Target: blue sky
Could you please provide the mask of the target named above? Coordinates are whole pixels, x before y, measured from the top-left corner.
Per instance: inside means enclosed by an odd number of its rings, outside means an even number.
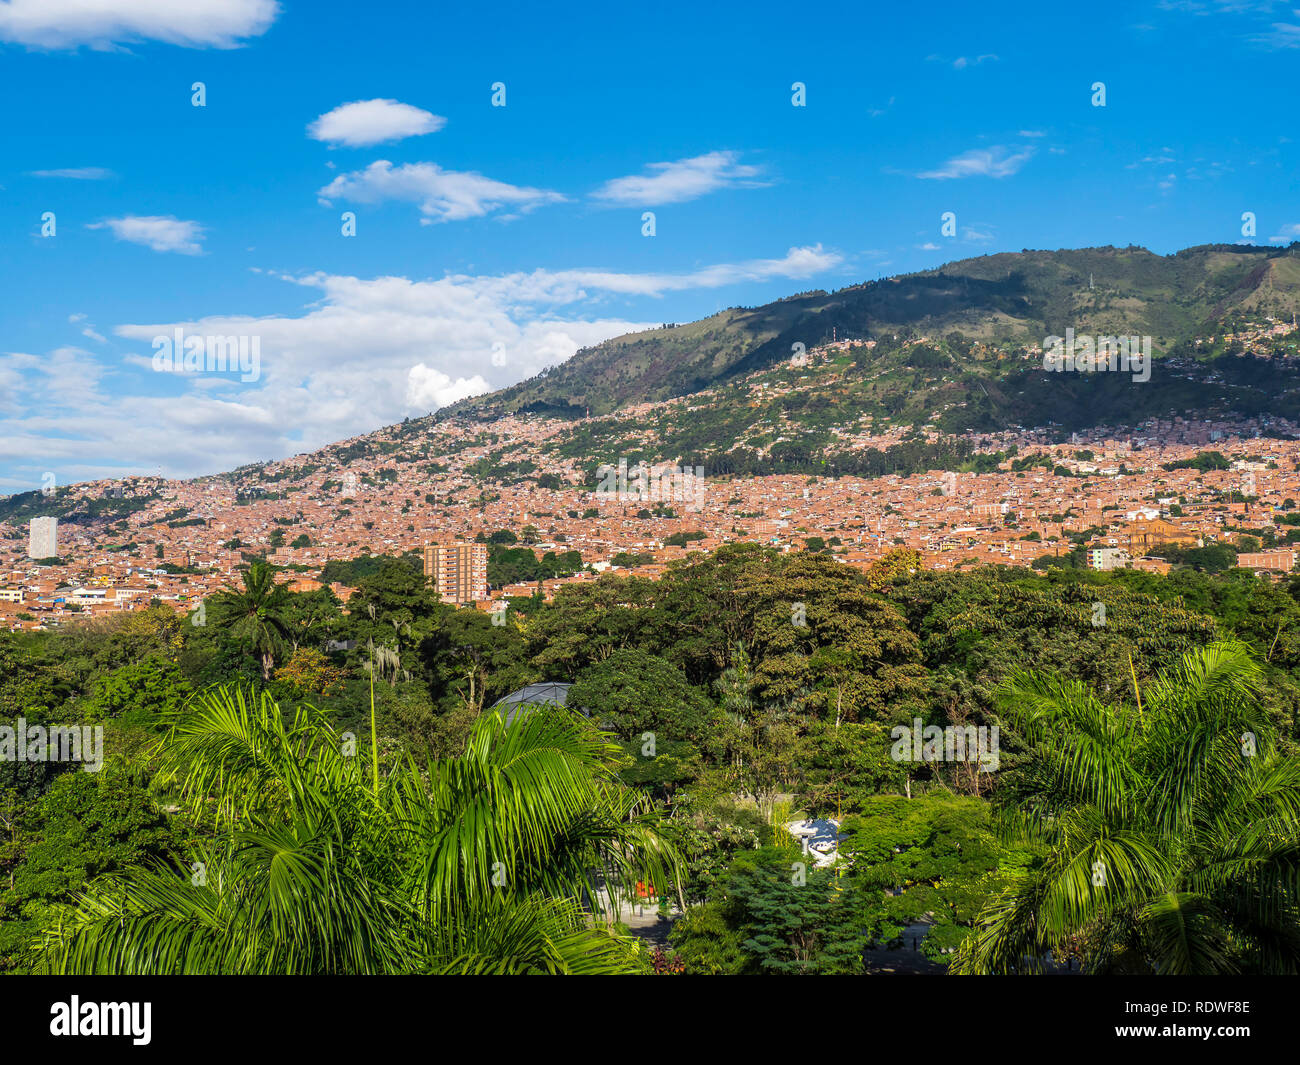
[[[1242,212],[1257,216],[1256,243],[1286,243],[1300,235],[1294,102],[1300,63],[1300,10],[1287,3],[925,4],[566,5],[560,14],[531,5],[192,0],[172,6],[144,0],[0,0],[0,86],[7,104],[0,179],[4,303],[0,303],[0,493],[34,489],[50,471],[60,483],[139,472],[188,476],[293,454],[531,376],[586,344],[636,328],[997,251],[1135,243],[1165,254],[1194,243],[1242,241]],[[183,334],[256,337],[258,374],[156,372],[154,339]],[[940,234],[945,211],[956,213],[957,235]],[[806,106],[792,106],[793,83],[806,85]],[[1106,107],[1093,106],[1094,82],[1105,83]],[[655,212],[655,235],[643,236],[643,211]],[[340,232],[347,211],[356,213],[356,236]],[[205,107],[192,106],[193,83],[204,83]],[[493,106],[493,83],[505,83],[505,107]]]

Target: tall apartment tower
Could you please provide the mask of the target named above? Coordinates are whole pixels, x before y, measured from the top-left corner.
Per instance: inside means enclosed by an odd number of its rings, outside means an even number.
[[[28,557],[32,559],[41,559],[56,556],[58,552],[57,543],[57,533],[58,519],[53,517],[38,517],[31,520],[29,526],[29,538]]]
[[[460,604],[487,599],[487,545],[478,543],[452,543],[444,544],[426,545],[424,549],[424,574],[444,602]]]

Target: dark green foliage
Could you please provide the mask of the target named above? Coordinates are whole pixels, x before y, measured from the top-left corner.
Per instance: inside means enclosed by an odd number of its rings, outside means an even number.
[[[111,719],[148,729],[161,730],[171,725],[188,700],[193,690],[176,664],[159,655],[155,655],[122,667],[98,679],[94,693],[83,707],[83,721],[100,722]]]
[[[709,729],[712,709],[705,695],[690,685],[681,671],[667,661],[634,648],[624,648],[579,673],[569,695],[569,703],[586,711],[603,726],[625,740],[638,740],[642,733],[649,732],[665,740],[690,740],[701,746]]]
[[[877,796],[864,801],[861,812],[845,821],[842,830],[847,837],[839,848],[848,860],[847,889],[866,896],[869,901],[860,907],[871,942],[879,948],[899,945],[905,927],[918,922],[928,924],[922,951],[937,961],[968,935],[982,904],[1005,880],[999,869],[1016,870],[1032,859],[1028,849],[1009,851],[997,842],[991,812],[985,802],[938,793],[915,801],[896,796]]]
[[[1231,464],[1227,457],[1217,451],[1202,451],[1192,458],[1164,464],[1162,468],[1172,471],[1182,469],[1194,469],[1204,472],[1208,470],[1225,470],[1230,468]]]
[[[673,945],[687,963],[688,971],[728,974],[837,974],[862,972],[862,954],[868,940],[854,911],[855,898],[840,889],[835,875],[828,870],[812,868],[810,860],[796,848],[771,848],[739,855],[720,886],[716,898],[690,915],[672,934]]]
[[[366,554],[350,560],[330,560],[322,570],[320,578],[322,582],[328,584],[337,583],[350,587],[356,587],[363,578],[376,574],[386,559],[393,556],[376,556]]]
[[[569,701],[612,730],[609,772],[665,821],[664,834],[689,858],[684,873],[664,888],[697,904],[675,933],[675,946],[692,972],[858,972],[875,964],[909,922],[930,921],[921,953],[941,965],[967,944],[974,912],[1010,877],[1033,867],[1033,850],[1001,850],[989,833],[987,798],[1012,804],[1033,793],[1030,771],[1044,756],[1043,737],[1024,731],[997,700],[1006,680],[1032,667],[1120,706],[1184,653],[1231,634],[1249,642],[1260,665],[1259,722],[1281,754],[1293,759],[1300,692],[1300,580],[1275,584],[1241,571],[1215,574],[1184,567],[1167,576],[1131,571],[977,569],[967,572],[918,572],[904,551],[863,573],[822,552],[783,553],[743,543],[673,562],[659,581],[609,574],[561,588],[553,601],[514,598],[502,617],[439,603],[415,554],[338,563],[357,589],[346,613],[330,590],[292,594],[264,579],[275,572],[259,564],[228,598],[208,601],[205,626],[163,607],[34,634],[0,635],[0,714],[5,720],[103,723],[110,762],[97,785],[77,769],[51,764],[0,765],[0,913],[6,917],[3,952],[15,966],[32,931],[57,919],[80,865],[31,854],[41,824],[61,824],[58,846],[75,851],[70,820],[52,798],[109,786],[111,766],[125,762],[146,779],[161,722],[191,719],[195,691],[238,676],[281,700],[286,716],[309,699],[336,731],[369,735],[371,677],[384,771],[407,755],[458,758],[496,700],[535,679],[573,681]],[[987,774],[966,763],[897,762],[890,755],[892,725],[918,718],[930,725],[1001,725],[1001,771]],[[777,847],[772,822],[808,815],[844,818],[846,867],[836,876],[810,868],[802,885],[790,879],[799,856]],[[85,869],[109,869],[121,853],[167,853],[156,809],[144,802],[138,823],[116,809],[85,814],[113,843],[101,854],[86,842]],[[497,566],[516,565],[533,580],[580,561],[576,552],[547,552],[504,542],[491,547]],[[330,684],[300,687],[313,670]]]
[[[583,569],[581,553],[575,550],[558,552],[548,550],[539,559],[534,549],[527,547],[508,547],[502,543],[493,543],[489,549],[487,577],[490,587],[499,588],[508,584],[523,583],[545,579],[571,575]]]
[[[98,773],[75,771],[62,774],[43,797],[20,814],[9,838],[0,844],[0,871],[9,888],[0,892],[0,972],[25,969],[31,960],[28,955],[39,932],[55,925],[96,877],[148,861],[165,860],[176,852],[180,830],[161,813],[145,787],[127,772],[109,767]]]

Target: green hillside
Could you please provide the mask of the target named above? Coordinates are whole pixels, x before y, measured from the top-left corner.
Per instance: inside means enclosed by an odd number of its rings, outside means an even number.
[[[953,337],[959,350],[970,340],[994,347],[1023,346],[1073,327],[1077,333],[1152,335],[1157,358],[1184,350],[1191,338],[1211,334],[1232,317],[1289,317],[1300,309],[1300,246],[1265,248],[1236,245],[1204,245],[1163,257],[1138,247],[1004,253],[963,260],[932,270],[857,285],[834,292],[813,291],[754,308],[733,308],[697,322],[626,335],[583,350],[561,366],[512,387],[448,407],[439,416],[496,414],[524,410],[563,415],[606,414],[629,404],[690,395],[789,360],[793,343],[817,346],[833,338]],[[1013,422],[1073,421],[1072,407],[1095,404],[1095,389],[1079,396],[1079,382],[1061,382],[1067,375],[1024,377],[1024,364],[975,368],[954,349],[952,373],[939,375],[938,394],[921,385],[933,407],[968,403],[971,381],[962,382],[962,372],[980,375],[986,408],[967,415],[968,427]],[[1132,408],[1129,414],[1206,398],[1191,379],[1179,382],[1167,375],[1141,396],[1128,395],[1114,379],[1099,386],[1116,392],[1106,404]],[[894,384],[918,385],[910,376],[905,382],[877,381],[875,399],[889,403]],[[910,393],[896,413],[914,403]]]

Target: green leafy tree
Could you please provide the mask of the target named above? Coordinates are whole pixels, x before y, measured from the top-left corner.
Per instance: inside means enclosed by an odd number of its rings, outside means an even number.
[[[672,941],[691,972],[710,971],[737,974],[830,974],[861,973],[866,938],[854,913],[855,899],[837,885],[837,878],[831,870],[814,868],[810,859],[796,848],[772,848],[739,855],[728,874],[717,897],[672,934]]]
[[[237,641],[259,660],[263,681],[269,681],[276,655],[290,634],[286,618],[290,592],[274,580],[274,570],[263,560],[255,560],[241,573],[241,587],[225,590],[212,597],[208,614],[208,623],[224,627],[231,638]]]
[[[989,805],[980,800],[940,792],[911,799],[884,795],[865,798],[860,814],[845,820],[839,852],[849,866],[845,882],[860,901],[858,910],[874,947],[906,946],[902,933],[911,924],[927,925],[920,949],[934,961],[947,961],[949,953],[969,936],[982,906],[1029,862],[1031,855],[1025,848],[1006,848],[998,842]]]
[[[668,884],[676,861],[642,809],[641,798],[614,779],[618,750],[578,716],[560,709],[527,714],[509,726],[500,714],[485,715],[475,724],[465,755],[426,763],[398,762],[376,776],[321,713],[302,705],[290,717],[264,693],[258,700],[232,690],[210,690],[195,700],[195,713],[178,725],[158,754],[166,771],[175,774],[184,806],[216,834],[185,871],[135,866],[95,883],[71,920],[47,929],[46,968],[63,973],[167,974],[601,973],[643,970],[632,944],[584,915],[577,900],[601,898],[602,887],[629,898],[639,880]]]
[[[439,676],[439,692],[453,695],[476,717],[489,702],[503,697],[534,679],[531,669],[526,664],[523,638],[507,616],[505,625],[497,625],[487,613],[472,609],[459,609],[445,613],[442,623],[431,642],[430,651]]]
[[[655,583],[643,578],[625,578],[604,574],[591,583],[562,586],[547,610],[527,629],[526,636],[534,663],[547,677],[567,680],[589,665],[603,660],[620,648],[636,646],[646,649],[651,640],[642,612],[655,599]]]
[[[716,682],[722,713],[717,736],[725,766],[726,783],[752,798],[762,816],[769,817],[778,793],[795,782],[802,749],[798,723],[787,707],[755,696],[755,677],[743,645],[736,649],[734,662]]]
[[[307,592],[291,593],[285,603],[284,619],[291,648],[295,652],[301,648],[320,650],[326,641],[337,636],[341,629],[342,615],[341,605],[338,598],[330,588],[322,587]]]
[[[707,698],[689,684],[683,674],[670,663],[636,648],[623,648],[581,671],[569,693],[568,703],[587,711],[593,718],[625,740],[636,739],[647,731],[666,740],[703,740],[711,723],[712,708]]]
[[[792,556],[776,573],[759,578],[748,589],[755,618],[755,636],[748,648],[755,664],[756,692],[766,700],[793,701],[809,713],[836,722],[881,719],[900,701],[917,698],[923,689],[919,643],[896,608],[869,590],[860,575],[825,555]]]
[[[363,578],[348,604],[348,632],[358,641],[357,660],[364,665],[373,663],[391,683],[396,683],[399,675],[410,675],[426,683],[432,681],[431,638],[452,608],[441,603],[414,559],[384,559],[376,573]]]
[[[889,731],[875,722],[860,723],[815,721],[810,724],[802,745],[801,766],[798,795],[814,815],[841,818],[844,814],[863,810],[870,797],[884,791],[902,791],[906,786],[904,770],[889,754]]]
[[[124,666],[99,678],[93,696],[83,705],[83,718],[90,723],[112,719],[149,728],[168,727],[176,713],[184,707],[193,690],[175,664],[156,654],[141,661]]]
[[[95,879],[149,861],[170,861],[181,845],[178,831],[160,811],[147,788],[131,774],[111,765],[98,773],[70,772],[60,775],[47,792],[17,817],[9,847],[5,849],[5,875],[0,884],[0,970],[25,969],[34,962],[40,931],[68,919],[75,909],[78,895]]]
[[[1300,915],[1296,872],[1300,855],[1300,760],[1285,755],[1259,703],[1261,668],[1241,644],[1221,643],[1194,651],[1135,695],[1131,704],[1105,701],[1083,684],[1044,674],[1017,674],[1003,689],[1004,712],[1034,748],[1000,798],[1024,834],[1046,848],[1043,862],[1020,876],[982,912],[978,933],[964,942],[954,967],[967,974],[1035,970],[1047,951],[1078,949],[1091,972],[1138,972],[1167,974],[1300,971]]]

